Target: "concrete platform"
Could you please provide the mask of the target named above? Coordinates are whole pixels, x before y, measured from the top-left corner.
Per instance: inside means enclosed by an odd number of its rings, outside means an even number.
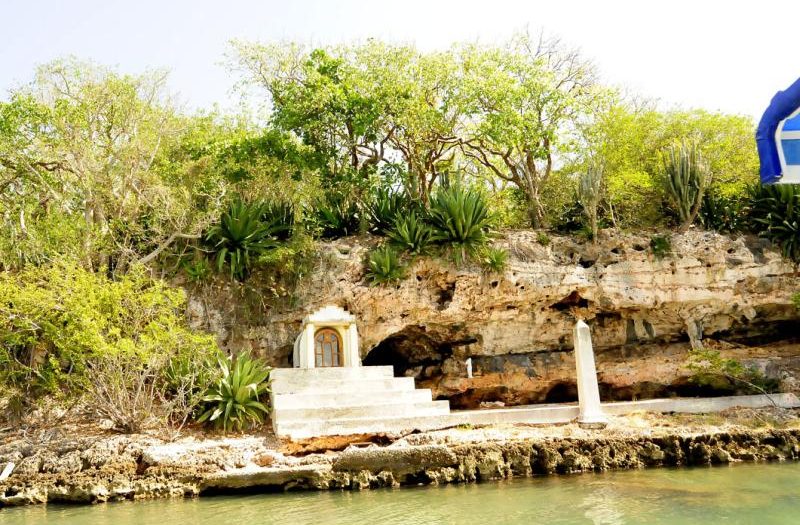
[[[450,412],[448,401],[433,401],[429,389],[415,389],[414,379],[406,377],[394,378],[391,366],[361,367],[344,368],[276,369],[272,371],[271,397],[273,426],[278,437],[301,439],[331,435],[382,433],[401,434],[416,430],[425,431],[465,425],[528,424],[563,424],[576,420],[579,414],[578,403],[535,405],[493,409]],[[601,404],[604,414],[614,416],[644,411],[653,412],[704,413],[721,411],[733,407],[758,408],[771,406],[773,402],[783,408],[800,408],[800,401],[794,394],[776,394],[768,397],[764,395],[705,398],[677,398],[607,403]]]

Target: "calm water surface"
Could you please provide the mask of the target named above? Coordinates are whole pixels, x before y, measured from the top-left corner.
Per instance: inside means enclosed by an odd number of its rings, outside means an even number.
[[[210,497],[192,500],[129,502],[92,506],[64,506],[34,507],[0,510],[0,521],[3,525],[42,524],[75,525],[161,525],[185,524],[196,525],[224,524],[245,525],[268,524],[468,524],[719,524],[800,524],[800,463],[685,469],[660,469],[527,479],[496,483],[376,490],[361,492],[316,492]]]

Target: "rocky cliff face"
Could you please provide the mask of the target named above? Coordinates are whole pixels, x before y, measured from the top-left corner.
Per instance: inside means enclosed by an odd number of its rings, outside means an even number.
[[[302,285],[292,306],[275,307],[252,299],[271,294],[254,279],[247,294],[224,286],[190,290],[190,317],[195,325],[212,329],[229,350],[251,349],[276,366],[290,366],[291,347],[304,315],[328,303],[342,306],[357,316],[364,364],[393,364],[397,375],[410,375],[456,407],[473,407],[484,401],[500,401],[509,404],[570,400],[576,398],[571,333],[576,317],[591,324],[603,399],[624,399],[697,393],[684,366],[690,346],[706,345],[757,367],[792,391],[800,374],[800,318],[790,299],[800,287],[796,269],[765,241],[750,237],[728,237],[704,231],[672,236],[672,254],[659,260],[649,249],[650,236],[603,232],[597,244],[576,242],[573,238],[553,237],[548,245],[538,243],[536,231],[511,232],[496,242],[510,251],[508,269],[501,275],[488,273],[476,267],[457,268],[443,259],[423,258],[412,265],[406,279],[394,287],[370,287],[364,279],[363,260],[376,239],[352,238],[322,245],[319,264]],[[465,359],[472,358],[475,378],[466,379]]]

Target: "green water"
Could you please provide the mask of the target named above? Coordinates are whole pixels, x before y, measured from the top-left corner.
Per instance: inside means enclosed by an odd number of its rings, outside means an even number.
[[[443,523],[466,524],[705,524],[800,524],[800,463],[685,469],[659,469],[525,479],[495,483],[376,490],[361,492],[313,492],[209,497],[193,500],[163,500],[144,502],[129,502],[92,506],[66,506],[34,507],[0,510],[0,521],[3,525],[40,524],[76,525],[158,525],[186,524],[195,525],[226,524],[243,525],[270,524],[426,524]]]

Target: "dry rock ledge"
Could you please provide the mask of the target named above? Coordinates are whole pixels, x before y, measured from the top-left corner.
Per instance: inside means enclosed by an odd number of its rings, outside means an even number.
[[[23,438],[5,439],[0,449],[0,462],[14,461],[18,465],[11,477],[0,483],[0,507],[54,502],[89,503],[148,498],[190,497],[234,491],[349,490],[424,484],[465,483],[511,478],[649,467],[724,464],[743,461],[783,461],[800,459],[800,428],[796,411],[763,410],[732,411],[724,416],[637,415],[613,418],[608,428],[601,430],[584,430],[573,424],[554,427],[519,426],[475,428],[458,428],[405,436],[386,445],[346,446],[347,439],[330,439],[324,442],[276,446],[274,439],[257,436],[216,439],[185,438],[171,444],[148,436],[96,436],[75,439],[63,437],[35,445]],[[340,451],[323,450],[334,446],[347,447]],[[318,448],[325,452],[307,452]]]

